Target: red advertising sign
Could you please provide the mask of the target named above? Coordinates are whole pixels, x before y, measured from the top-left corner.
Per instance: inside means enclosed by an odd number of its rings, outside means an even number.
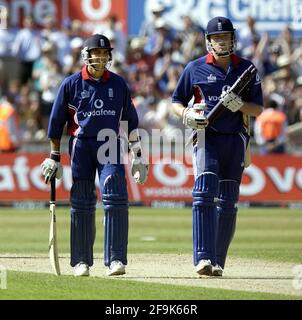
[[[276,155],[274,156],[253,156],[253,164],[246,169],[241,186],[240,193],[241,191],[241,200],[254,201],[260,202],[263,201],[302,201],[302,156]]]
[[[0,1],[0,5],[5,5],[9,11],[9,24],[12,26],[20,26],[23,17],[30,14],[33,18],[36,25],[40,27],[42,25],[44,17],[50,15],[56,18],[58,28],[62,26],[64,20],[68,19],[71,20],[80,20],[83,24],[83,31],[90,33],[94,30],[95,26],[99,24],[109,16],[115,15],[121,23],[125,32],[127,32],[127,0],[120,0],[118,1],[110,0],[35,0],[8,0],[4,1]]]
[[[121,1],[107,0],[68,0],[69,5],[67,14],[71,20],[76,19],[82,21],[84,27],[84,31],[89,32],[93,31],[96,25],[97,25],[107,17],[110,16],[116,16],[121,23],[124,28],[124,31],[127,32],[126,28],[127,22],[127,5],[126,0]],[[56,2],[61,2],[60,0]]]
[[[302,201],[302,157],[284,155],[282,156],[254,156],[252,165],[245,171],[241,187],[240,201],[271,202]],[[47,201],[49,194],[49,187],[45,185],[41,173],[40,165],[47,154],[39,154],[20,153],[16,154],[0,154],[0,202],[28,200],[40,200]],[[188,165],[179,163],[167,164],[163,162],[150,165],[149,177],[147,183],[143,186],[136,184],[131,176],[129,165],[126,169],[128,183],[129,199],[132,202],[139,202],[150,203],[154,201],[180,201],[191,202],[191,192],[194,181],[193,175],[187,173],[192,171]],[[64,155],[62,161],[64,168],[63,178],[57,183],[58,189],[57,196],[58,200],[68,200],[72,182],[68,156]]]
[[[20,153],[16,154],[0,154],[0,201],[41,200],[48,200],[49,190],[49,186],[45,185],[41,172],[40,164],[49,154],[39,154]],[[63,179],[58,181],[58,190],[57,199],[65,200],[69,199],[69,192],[71,185],[71,172],[68,163],[68,156],[63,156],[62,163],[64,167],[64,174]]]

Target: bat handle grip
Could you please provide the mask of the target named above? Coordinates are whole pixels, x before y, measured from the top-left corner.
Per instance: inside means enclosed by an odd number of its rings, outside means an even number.
[[[56,178],[53,178],[51,181],[51,187],[50,198],[50,202],[55,202],[56,200]]]

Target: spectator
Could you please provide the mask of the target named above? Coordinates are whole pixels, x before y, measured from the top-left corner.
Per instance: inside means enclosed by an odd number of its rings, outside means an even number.
[[[68,26],[66,23],[62,30],[60,30],[56,29],[56,20],[54,16],[45,16],[43,23],[44,28],[41,32],[41,36],[44,42],[49,42],[54,44],[56,48],[56,60],[60,62],[63,61],[64,57],[70,53],[70,46],[69,31]]]
[[[293,62],[294,66],[294,71],[295,69],[298,75],[298,76],[302,76],[302,40],[300,40],[300,44],[294,51],[292,55],[292,57],[291,61]]]
[[[172,40],[173,38],[170,26],[167,24],[163,18],[158,18],[155,22],[155,30],[153,34],[148,40],[144,49],[147,54],[156,57],[157,54],[162,50],[170,49],[172,46]]]
[[[63,71],[65,75],[70,75],[80,70],[81,69],[83,64],[81,56],[81,50],[83,45],[83,41],[81,37],[76,37],[71,40],[70,45],[71,51],[68,55],[64,57],[63,62]]]
[[[12,60],[12,45],[14,41],[15,37],[16,30],[9,28],[0,28],[0,94],[6,94],[7,85],[12,78],[12,69],[10,68],[14,63]],[[0,16],[0,21],[7,24],[9,18],[8,14],[8,10],[0,7],[1,18]]]
[[[159,52],[159,56],[155,62],[154,68],[154,72],[153,73],[155,77],[155,80],[158,84],[159,89],[163,92],[167,92],[167,88],[168,80],[167,72],[172,63],[172,51],[171,49],[167,49]]]
[[[157,105],[158,101],[155,97],[150,95],[150,96],[144,99],[141,99],[139,104],[136,108],[139,119],[140,127],[144,129],[151,134],[153,129],[163,129],[164,127],[164,121],[158,117],[157,110]]]
[[[268,48],[268,44],[269,38],[268,33],[263,33],[260,38],[254,38],[251,50],[250,56],[246,57],[249,59],[253,62],[256,67],[261,78],[268,74],[269,74],[276,70],[276,68],[271,62]]]
[[[279,46],[281,49],[281,54],[285,54],[285,55],[289,56],[293,53],[296,48],[294,38],[293,32],[291,28],[287,25],[286,25],[272,45],[275,46]]]
[[[48,121],[55,98],[60,85],[63,80],[63,76],[60,71],[60,67],[59,63],[55,60],[50,60],[47,69],[42,72],[41,77],[41,84],[42,88],[41,101],[41,112],[42,128],[47,128]]]
[[[296,79],[296,81],[295,86],[292,93],[292,108],[289,109],[288,114],[288,121],[289,125],[297,123],[302,122],[302,76],[301,76]]]
[[[144,48],[146,44],[146,40],[138,37],[136,37],[131,40],[128,53],[127,60],[127,64],[130,69],[134,69],[143,70],[147,72],[151,70],[153,66],[153,60],[150,56],[145,53]]]
[[[259,42],[260,38],[260,34],[256,29],[256,23],[255,19],[251,16],[247,16],[247,22],[246,26],[241,29],[238,34],[238,41],[237,50],[240,51],[242,56],[247,58],[251,57],[252,53],[254,50],[253,49],[255,42]]]
[[[72,39],[76,37],[84,38],[83,35],[84,28],[83,27],[83,23],[79,20],[76,19],[71,21],[70,30],[70,39]]]
[[[119,69],[118,71],[120,65],[125,63],[125,54],[121,52],[121,51],[117,49],[116,52],[114,52],[113,56],[114,58],[112,62],[111,63],[111,68],[113,72],[119,72]],[[115,48],[119,45],[117,45],[117,40],[114,32],[108,30],[106,33],[107,38],[109,39],[113,47]]]
[[[189,16],[185,15],[182,19],[183,19],[183,29],[178,33],[177,38],[181,39],[181,50],[185,61],[188,61],[196,59],[201,56],[203,56],[206,52],[205,44],[204,29],[193,22],[193,21]]]
[[[278,46],[271,46],[268,48],[268,52],[269,66],[268,71],[266,75],[276,71],[278,69],[278,65],[277,63],[279,56],[280,58],[281,52],[281,48]]]
[[[20,130],[23,142],[26,142],[34,140],[40,140],[45,138],[45,132],[42,126],[40,118],[41,118],[40,112],[40,100],[39,95],[36,91],[31,92],[27,92],[26,88],[23,86],[20,102],[18,106],[18,112],[20,119]]]
[[[264,110],[256,119],[254,132],[255,136],[256,143],[261,147],[261,154],[285,153],[286,132],[287,128],[286,115],[282,112],[277,110],[278,104],[273,100],[269,100],[264,106]]]
[[[44,42],[42,47],[41,49],[41,53],[42,53],[40,58],[36,60],[33,66],[32,76],[33,82],[33,89],[41,95],[42,89],[41,80],[41,76],[49,66],[50,65],[50,61],[54,60],[56,55],[56,48],[54,44],[50,42]]]
[[[171,141],[177,141],[180,129],[184,134],[185,130],[185,126],[183,124],[181,119],[175,115],[176,114],[172,111],[171,100],[171,96],[176,86],[177,81],[174,86],[168,87],[168,91],[158,103],[156,113],[156,119],[158,119],[158,122],[162,124],[162,131],[164,136]],[[177,79],[179,79],[179,74]]]
[[[16,36],[15,40],[13,44],[13,54],[19,59],[20,67],[20,84],[22,85],[26,84],[31,78],[32,74],[32,70],[34,62],[39,58],[41,51],[41,41],[39,33],[33,29],[33,20],[31,16],[25,17],[23,22],[24,28],[19,31]]]
[[[150,10],[152,15],[151,16],[150,20],[144,21],[143,23],[140,31],[139,34],[141,37],[151,37],[155,31],[156,27],[155,26],[155,21],[162,17],[165,10],[165,7],[161,4],[157,2],[151,2],[151,6]]]
[[[178,64],[185,65],[187,61],[185,53],[183,52],[182,41],[180,37],[175,37],[172,42],[171,55],[171,59],[173,63],[177,65]]]
[[[16,111],[14,107],[11,103],[9,99],[2,99],[0,102],[0,152],[13,152],[17,150],[20,144],[19,126],[18,121],[18,116]]]
[[[105,22],[99,25],[94,29],[93,34],[102,34],[106,36],[110,41],[114,40],[114,50],[115,48],[114,55],[115,59],[112,60],[118,59],[119,62],[124,62],[125,60],[126,51],[127,43],[127,38],[125,34],[122,29],[122,25],[121,23],[116,16],[113,15],[108,17]]]
[[[17,107],[20,96],[20,90],[19,81],[15,79],[9,80],[8,87],[6,95],[4,95],[9,101],[16,109]]]
[[[278,95],[279,95],[285,99],[284,105],[285,107],[284,111],[286,112],[286,106],[289,105],[292,99],[292,93],[294,89],[295,83],[295,74],[291,67],[290,68],[290,64],[285,64],[271,75],[274,83],[274,88],[275,88],[273,92]]]

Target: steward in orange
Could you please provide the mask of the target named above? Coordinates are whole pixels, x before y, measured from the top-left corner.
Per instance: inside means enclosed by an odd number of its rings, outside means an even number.
[[[19,135],[19,128],[18,117],[16,111],[12,105],[12,104],[5,100],[1,100],[0,103],[0,152],[13,152],[18,148],[20,140]]]

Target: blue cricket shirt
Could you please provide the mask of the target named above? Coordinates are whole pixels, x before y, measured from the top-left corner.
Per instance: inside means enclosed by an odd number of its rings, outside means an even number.
[[[200,103],[203,99],[206,103],[208,108],[204,111],[206,116],[218,102],[222,91],[233,85],[241,74],[253,63],[236,55],[231,55],[231,63],[227,72],[215,64],[215,58],[209,54],[189,63],[186,67],[178,82],[175,90],[172,96],[172,102],[182,104],[186,108],[193,97],[194,103]],[[246,128],[244,124],[242,112],[238,111],[234,113],[225,108],[224,111],[211,127],[216,131],[223,133],[229,134],[242,132],[246,132]],[[250,102],[260,105],[263,105],[263,98],[260,79],[258,73],[248,91],[246,89],[242,96],[243,101]]]
[[[67,133],[71,136],[92,138],[96,138],[100,130],[105,129],[111,129],[118,135],[119,133],[120,121],[128,121],[128,129],[129,133],[138,126],[138,119],[136,111],[131,98],[129,89],[123,78],[116,74],[107,70],[99,81],[90,78],[86,65],[81,71],[66,78],[61,85],[53,105],[49,121],[48,132],[48,137],[52,139],[61,139],[64,127],[67,121]]]

